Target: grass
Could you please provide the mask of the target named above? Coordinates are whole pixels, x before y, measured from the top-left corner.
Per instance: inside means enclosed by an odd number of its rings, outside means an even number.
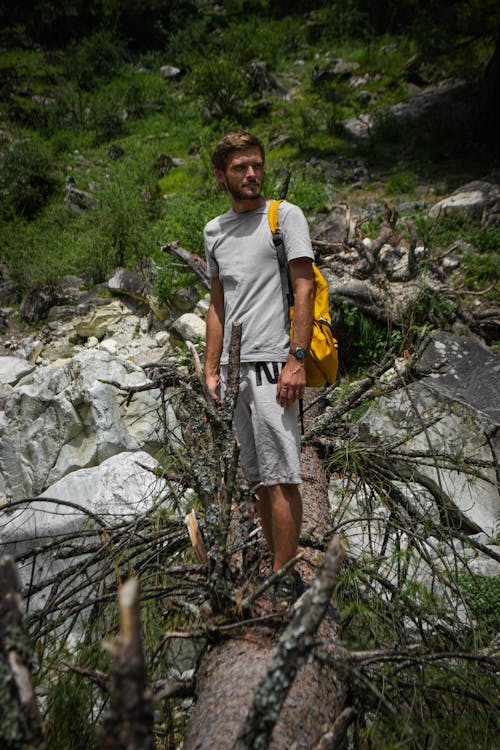
[[[406,38],[348,39],[348,13],[337,4],[317,11],[310,17],[319,33],[311,34],[300,15],[273,18],[256,15],[247,18],[234,8],[222,25],[202,15],[191,26],[170,35],[164,54],[144,53],[137,63],[125,63],[119,52],[121,43],[110,32],[99,32],[50,55],[35,50],[5,49],[0,64],[17,72],[0,102],[0,128],[10,135],[19,150],[24,139],[31,162],[19,170],[14,163],[10,168],[3,222],[20,213],[32,222],[32,235],[42,237],[41,246],[50,245],[57,262],[37,265],[31,270],[21,263],[16,272],[24,289],[35,281],[38,267],[41,284],[49,275],[47,266],[75,270],[89,255],[88,243],[97,248],[93,264],[96,278],[104,275],[115,257],[130,265],[148,254],[159,262],[156,240],[178,239],[188,248],[200,252],[203,221],[226,208],[227,202],[214,183],[210,163],[211,147],[224,131],[242,126],[259,134],[266,143],[280,132],[288,136],[287,142],[268,152],[265,194],[278,194],[286,168],[294,169],[288,197],[302,206],[308,218],[327,212],[331,199],[344,200],[343,185],[329,182],[305,165],[312,155],[325,159],[351,157],[364,159],[373,177],[365,191],[392,199],[399,196],[416,197],[421,182],[430,178],[436,183],[450,177],[450,163],[462,179],[467,169],[471,177],[481,172],[481,161],[474,155],[434,160],[440,145],[409,128],[397,127],[387,118],[373,141],[357,144],[345,139],[337,128],[338,120],[361,112],[356,89],[340,81],[315,88],[311,76],[314,67],[331,68],[336,57],[359,63],[359,76],[368,75],[363,88],[379,96],[373,107],[375,115],[406,95],[407,88],[400,71],[416,49]],[[50,222],[59,226],[65,176],[73,175],[79,188],[90,190],[100,201],[98,214],[64,222],[64,244],[51,242]],[[249,91],[244,67],[255,60],[266,60],[268,71],[295,91],[288,101],[266,90],[263,95],[270,108],[257,118],[250,113],[261,94]],[[481,249],[481,257],[463,257],[465,288],[481,289],[495,277],[492,236],[489,249]],[[11,198],[23,172],[34,173],[34,193],[25,207]],[[186,162],[161,178],[154,166],[160,154],[183,158]],[[437,248],[444,243],[444,232],[455,239],[463,230],[456,228],[423,228]],[[158,70],[165,61],[184,67],[182,78],[166,82]],[[14,258],[19,244],[7,229],[7,257]],[[108,156],[110,144],[118,144],[126,154],[116,161]],[[118,210],[124,234],[136,235],[128,242],[110,214]],[[47,153],[42,182],[37,177],[37,163]],[[45,105],[34,102],[32,98],[35,93],[52,99]],[[12,120],[12,102],[23,115],[19,122]],[[141,206],[141,194],[151,196],[146,206]],[[0,145],[6,159],[7,141]],[[25,238],[28,230],[16,222]],[[337,23],[332,43],[333,16]],[[203,58],[195,51],[203,47]],[[252,34],[252,46],[245,43]]]

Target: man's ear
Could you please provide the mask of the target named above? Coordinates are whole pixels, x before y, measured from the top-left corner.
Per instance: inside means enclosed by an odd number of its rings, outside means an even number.
[[[225,187],[226,187],[226,179],[224,171],[219,169],[214,169],[214,175],[217,181]]]

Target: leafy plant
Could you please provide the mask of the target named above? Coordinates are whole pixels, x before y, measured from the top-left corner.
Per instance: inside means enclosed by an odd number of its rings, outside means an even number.
[[[77,42],[72,42],[68,48],[64,60],[64,67],[66,75],[73,80],[79,88],[89,91],[101,80],[107,80],[117,73],[123,63],[122,59],[121,42],[114,33],[106,29],[101,29]]]
[[[334,309],[338,317],[335,323],[335,327],[340,343],[340,362],[349,361],[349,371],[355,372],[365,367],[370,366],[379,361],[388,350],[399,352],[402,340],[401,334],[399,330],[388,331],[386,327],[376,322],[362,312],[359,308],[344,303]]]
[[[498,606],[500,599],[500,579],[477,573],[463,573],[458,576],[458,581],[462,589],[465,600],[477,625],[478,630],[487,642],[500,630],[500,612]]]
[[[50,196],[56,185],[51,156],[49,150],[43,142],[33,139],[18,142],[6,150],[0,161],[0,214],[5,218],[17,214],[28,219],[33,219],[47,203]]]
[[[387,180],[385,186],[385,193],[388,195],[395,195],[404,194],[414,196],[416,192],[416,184],[415,173],[408,171],[404,171],[391,175]]]
[[[229,57],[215,57],[205,62],[200,62],[192,73],[192,86],[193,92],[200,100],[208,117],[213,119],[225,117],[233,118],[238,121],[242,117],[245,104],[245,98],[249,93],[247,80],[241,68],[237,67]]]

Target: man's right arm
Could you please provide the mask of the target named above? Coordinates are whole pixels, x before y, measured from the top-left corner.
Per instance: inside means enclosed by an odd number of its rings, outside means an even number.
[[[211,294],[210,303],[207,315],[206,332],[205,377],[206,386],[209,394],[216,402],[220,401],[217,391],[220,382],[219,371],[220,359],[223,347],[224,331],[224,294],[222,285],[218,277],[211,277]]]

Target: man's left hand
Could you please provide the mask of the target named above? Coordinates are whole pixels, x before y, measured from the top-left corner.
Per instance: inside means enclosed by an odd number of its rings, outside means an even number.
[[[278,379],[277,388],[277,401],[283,407],[289,407],[293,404],[295,400],[302,398],[304,396],[306,381],[305,364],[296,360],[289,360],[284,366]]]

